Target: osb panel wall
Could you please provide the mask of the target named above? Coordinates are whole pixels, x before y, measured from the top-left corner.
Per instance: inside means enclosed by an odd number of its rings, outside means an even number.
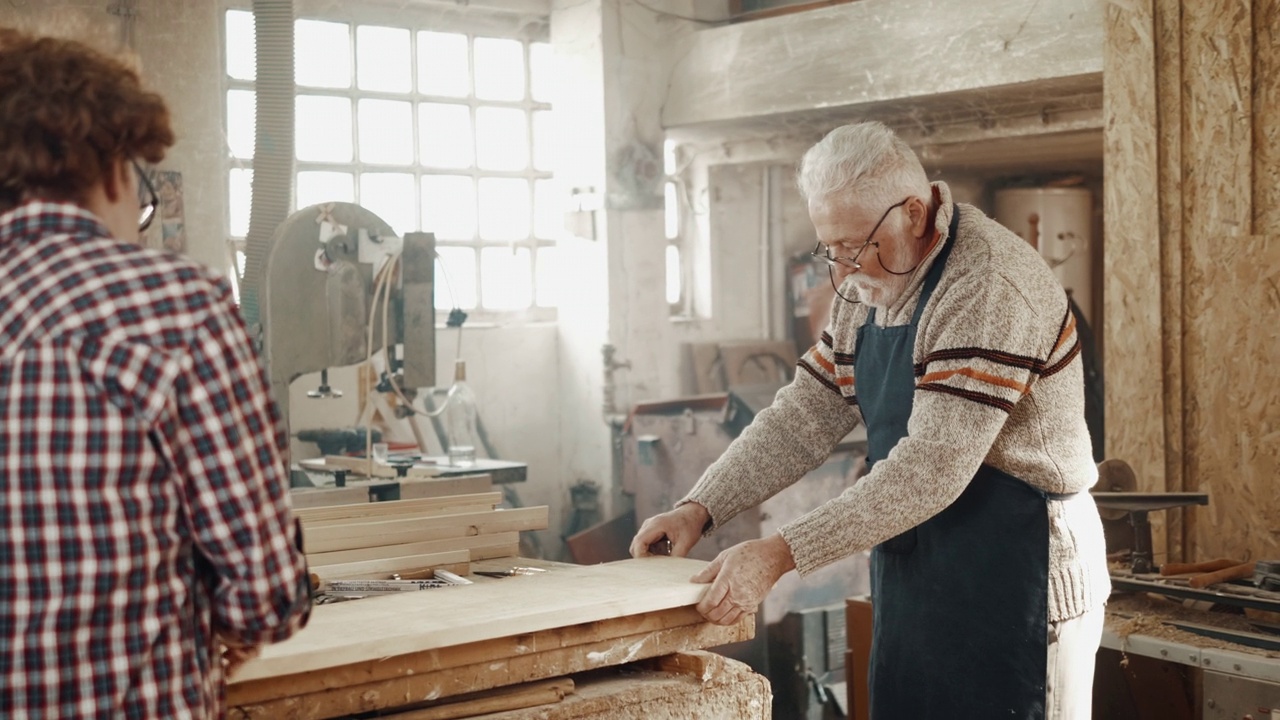
[[[1136,107],[1132,115],[1110,117],[1107,128],[1107,296],[1106,300],[1108,412],[1120,412],[1108,425],[1109,454],[1131,460],[1141,477],[1149,472],[1153,447],[1164,455],[1164,489],[1200,489],[1211,493],[1211,507],[1188,514],[1184,525],[1171,515],[1168,555],[1256,557],[1280,556],[1280,493],[1276,490],[1280,460],[1280,401],[1273,389],[1280,380],[1280,331],[1272,326],[1280,311],[1280,137],[1280,57],[1277,0],[1140,0],[1110,4],[1106,96],[1117,107]],[[1114,211],[1149,217],[1145,205],[1154,205],[1159,218],[1145,229],[1137,221],[1111,218]],[[1161,388],[1158,401],[1152,398],[1143,372],[1153,372]],[[1160,273],[1155,285],[1139,281],[1154,262]],[[1154,333],[1160,360],[1138,356],[1151,346]],[[1133,138],[1153,136],[1151,148],[1133,148]],[[1156,105],[1154,114],[1145,110],[1147,97]],[[1142,487],[1161,487],[1148,477]],[[1142,42],[1150,34],[1154,49]]]
[[[1164,393],[1161,366],[1161,255],[1157,193],[1155,50],[1152,5],[1149,0],[1125,5],[1112,4],[1107,7],[1104,58],[1105,95],[1104,210],[1105,225],[1104,268],[1106,406],[1108,455],[1125,459],[1135,468],[1141,490],[1164,491],[1165,439],[1163,416]],[[1154,547],[1163,548],[1163,517],[1153,513]]]

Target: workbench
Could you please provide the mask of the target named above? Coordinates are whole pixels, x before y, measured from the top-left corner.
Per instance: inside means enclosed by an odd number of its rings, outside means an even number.
[[[1158,608],[1145,613],[1141,610],[1154,606],[1140,597],[1114,597],[1109,607],[1095,674],[1095,720],[1157,718],[1164,720],[1280,720],[1280,653],[1237,645],[1170,629],[1160,624],[1166,619]],[[1211,622],[1213,613],[1202,612],[1203,619]],[[1186,617],[1192,613],[1183,611],[1177,614]]]

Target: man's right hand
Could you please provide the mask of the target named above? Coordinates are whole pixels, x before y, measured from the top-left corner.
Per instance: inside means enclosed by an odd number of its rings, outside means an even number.
[[[703,529],[710,519],[709,511],[702,505],[695,502],[689,502],[671,511],[647,519],[640,528],[630,546],[630,555],[637,558],[651,555],[650,546],[664,539],[670,541],[671,556],[685,557],[701,537]]]

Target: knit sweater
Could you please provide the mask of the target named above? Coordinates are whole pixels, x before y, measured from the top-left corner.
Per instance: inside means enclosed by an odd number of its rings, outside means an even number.
[[[851,488],[780,529],[801,576],[893,537],[933,517],[957,499],[983,463],[1055,495],[1076,494],[1066,500],[1049,500],[1049,622],[1071,619],[1104,604],[1110,589],[1100,517],[1088,490],[1098,479],[1084,414],[1083,376],[1074,319],[1061,284],[1031,245],[971,206],[961,204],[957,238],[938,285],[922,314],[913,351],[916,385],[907,436]],[[839,441],[861,422],[854,371],[857,330],[868,319],[869,307],[836,299],[822,339],[801,358],[794,379],[709,469],[681,503],[695,501],[706,507],[712,517],[708,533],[787,487],[821,464]],[[941,200],[936,222],[941,238],[913,274],[900,299],[876,315],[877,325],[909,325],[927,272],[944,245],[954,207],[946,184],[936,183]],[[846,297],[857,291],[847,280],[841,290]]]

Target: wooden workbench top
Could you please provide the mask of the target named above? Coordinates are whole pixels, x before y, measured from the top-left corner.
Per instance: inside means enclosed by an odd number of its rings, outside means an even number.
[[[651,557],[598,565],[559,567],[537,575],[509,577],[493,582],[380,597],[314,607],[308,626],[288,641],[264,648],[261,656],[243,667],[231,682],[240,683],[562,627],[694,605],[699,601],[707,586],[688,582],[707,563],[683,558]],[[515,558],[512,564],[527,564]]]

